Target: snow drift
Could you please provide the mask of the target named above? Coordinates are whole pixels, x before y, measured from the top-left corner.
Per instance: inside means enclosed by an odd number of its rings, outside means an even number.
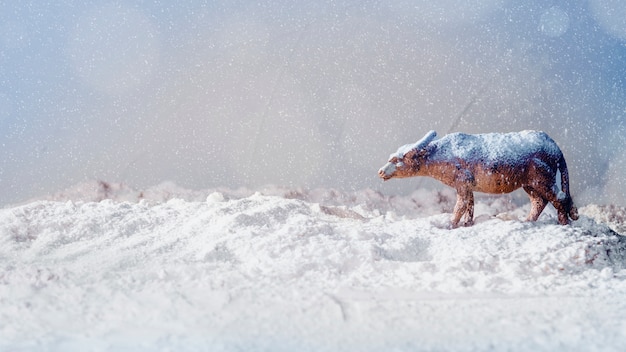
[[[528,207],[517,203],[514,196],[477,198],[475,226],[451,230],[447,229],[454,193],[446,191],[419,191],[404,197],[387,197],[371,190],[349,194],[331,190],[302,190],[267,188],[263,192],[218,190],[192,192],[166,185],[139,193],[116,184],[87,184],[55,195],[56,200],[41,200],[0,210],[0,349],[14,351],[129,350],[228,351],[251,350],[293,351],[460,350],[617,350],[626,343],[626,303],[619,298],[626,294],[625,241],[614,229],[623,229],[623,209],[592,206],[581,208],[581,219],[570,226],[558,226],[554,212],[546,211],[537,223],[520,222]]]

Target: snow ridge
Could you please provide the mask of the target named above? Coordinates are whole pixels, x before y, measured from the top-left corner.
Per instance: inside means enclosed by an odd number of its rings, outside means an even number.
[[[557,226],[553,214],[544,214],[536,224],[511,219],[526,211],[500,199],[483,198],[477,207],[477,225],[467,228],[447,230],[449,214],[441,213],[450,203],[445,193],[426,191],[394,200],[373,192],[349,195],[330,190],[307,191],[282,189],[283,195],[269,195],[258,192],[238,197],[226,192],[210,191],[200,202],[180,199],[125,201],[39,201],[0,210],[0,317],[12,323],[0,325],[0,350],[77,350],[89,347],[96,350],[145,349],[202,350],[338,350],[361,351],[389,349],[498,349],[609,348],[626,342],[616,321],[626,313],[626,305],[613,298],[626,293],[625,244],[622,236],[585,215],[571,226]],[[596,339],[581,341],[580,334],[568,333],[580,327]],[[413,204],[412,215],[402,215],[396,211],[404,204]],[[509,304],[515,300],[527,304]]]

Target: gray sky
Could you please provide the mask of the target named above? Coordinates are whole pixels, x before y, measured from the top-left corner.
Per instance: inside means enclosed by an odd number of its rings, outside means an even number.
[[[618,0],[564,1],[557,5],[544,1],[475,0],[409,1],[274,1],[267,3],[247,1],[177,1],[62,2],[0,2],[0,204],[16,202],[92,179],[127,183],[141,189],[167,180],[189,188],[257,186],[271,184],[299,187],[331,187],[348,190],[371,188],[387,193],[408,192],[423,184],[416,180],[392,181],[382,184],[376,172],[398,146],[418,140],[431,128],[442,134],[458,131],[475,133],[537,129],[545,130],[559,143],[569,164],[573,195],[579,204],[590,202],[625,204],[626,138],[626,7]]]

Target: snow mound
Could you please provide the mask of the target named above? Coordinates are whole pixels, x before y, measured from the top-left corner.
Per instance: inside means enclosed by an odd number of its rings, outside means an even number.
[[[510,349],[597,348],[618,346],[626,341],[622,331],[626,324],[614,321],[626,313],[626,304],[613,299],[626,293],[625,246],[624,238],[586,215],[569,227],[557,225],[553,214],[545,214],[536,224],[514,220],[522,210],[498,198],[479,199],[477,224],[469,228],[447,229],[449,215],[441,211],[450,203],[444,192],[424,191],[405,197],[386,197],[371,191],[351,195],[329,190],[306,191],[271,188],[272,195],[234,191],[189,192],[188,197],[202,200],[171,199],[164,201],[136,197],[135,201],[36,201],[0,211],[0,315],[6,324],[0,324],[0,350],[147,350],[345,350],[356,351],[402,349]],[[584,328],[593,339],[584,341],[571,330]],[[126,198],[135,192],[113,188],[108,197],[121,194]],[[415,214],[403,215],[398,211],[408,204]],[[610,301],[613,307],[609,314],[604,306]]]
[[[626,207],[621,207],[613,205],[600,205],[592,204],[581,208],[580,212],[600,223],[604,223],[614,231],[622,235],[626,235]]]

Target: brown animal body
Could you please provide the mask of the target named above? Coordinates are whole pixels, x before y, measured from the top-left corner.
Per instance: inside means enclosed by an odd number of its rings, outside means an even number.
[[[457,200],[452,218],[452,227],[457,227],[461,219],[465,214],[465,224],[469,226],[473,223],[474,200],[473,192],[494,193],[508,193],[520,188],[524,189],[530,197],[531,207],[527,220],[535,222],[549,201],[557,210],[559,223],[564,225],[569,223],[569,218],[577,221],[578,215],[569,192],[569,178],[566,163],[560,148],[546,133],[538,131],[525,131],[514,133],[497,133],[472,135],[459,133],[449,134],[436,141],[436,131],[431,131],[416,143],[400,147],[396,153],[390,155],[388,163],[379,170],[379,176],[385,180],[418,176],[430,176],[457,190]],[[560,172],[560,190],[557,181],[557,172]]]

